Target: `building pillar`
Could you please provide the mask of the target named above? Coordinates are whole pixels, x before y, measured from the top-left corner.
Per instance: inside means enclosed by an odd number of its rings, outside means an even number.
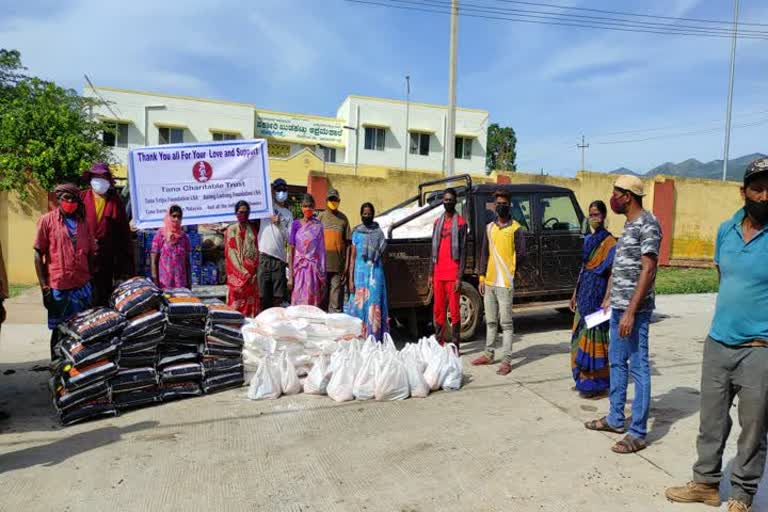
[[[653,205],[651,209],[661,225],[662,231],[662,238],[659,257],[659,265],[667,266],[670,264],[673,233],[674,227],[675,195],[675,181],[670,179],[666,179],[663,181],[654,181]]]
[[[327,200],[328,184],[328,179],[324,176],[315,176],[309,175],[307,181],[307,190],[308,194],[312,195],[315,200],[317,208],[324,208]]]
[[[497,184],[502,185],[506,185],[511,184],[511,180],[509,176],[503,175],[498,175],[497,174],[496,179]]]

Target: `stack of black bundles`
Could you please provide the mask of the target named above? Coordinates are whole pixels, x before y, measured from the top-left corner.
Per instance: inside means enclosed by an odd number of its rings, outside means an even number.
[[[115,311],[104,308],[96,308],[80,313],[58,328],[64,334],[57,348],[62,357],[53,363],[53,376],[51,380],[51,387],[54,397],[54,404],[63,424],[67,425],[100,416],[115,416],[118,410],[114,406],[108,380],[118,371],[117,360],[119,348],[119,337],[126,323],[125,318]]]
[[[164,338],[166,320],[164,312],[160,310],[162,302],[162,292],[150,280],[139,277],[135,277],[124,282],[116,288],[111,297],[111,303],[114,309],[128,319],[128,323],[123,331],[121,338],[120,368],[150,368],[154,369],[157,357],[157,348]]]
[[[148,366],[144,367],[132,368],[120,367],[116,375],[114,375],[110,381],[113,402],[118,410],[133,408],[153,404],[160,400],[159,385],[158,375],[156,369]]]
[[[202,377],[202,368],[200,362],[199,346],[204,342],[207,307],[187,289],[173,289],[165,291],[165,311],[167,319],[165,338],[160,348],[158,364],[161,386],[161,394],[163,401],[201,395],[202,391],[200,384]]]
[[[225,389],[242,386],[244,381],[242,354],[243,340],[241,329],[245,319],[242,314],[217,300],[207,301],[208,313],[205,342],[201,349],[203,357],[203,388],[206,393],[211,393]]]

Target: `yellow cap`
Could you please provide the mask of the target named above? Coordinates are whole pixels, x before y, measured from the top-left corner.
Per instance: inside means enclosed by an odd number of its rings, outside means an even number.
[[[643,182],[640,178],[630,175],[623,175],[618,177],[614,183],[614,187],[623,190],[628,191],[637,196],[642,197],[645,195]]]

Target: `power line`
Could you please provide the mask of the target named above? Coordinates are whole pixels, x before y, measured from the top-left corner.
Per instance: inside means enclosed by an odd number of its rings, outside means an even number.
[[[501,8],[494,7],[483,4],[462,1],[460,10],[464,11],[497,14],[510,14],[516,16],[544,19],[586,20],[591,23],[608,24],[619,26],[673,30],[679,30],[683,29],[708,33],[719,33],[725,35],[733,35],[733,28],[706,27],[691,25],[675,24],[630,20],[614,17],[587,15],[556,13],[538,10]],[[398,3],[427,5],[431,7],[446,7],[448,2],[444,0],[420,0],[416,2],[412,0],[389,0]],[[768,32],[756,30],[739,30],[740,33],[763,36],[768,36]]]
[[[667,35],[731,38],[731,35],[712,32],[697,32],[684,30],[678,31],[673,29],[669,30],[652,30],[638,29],[574,22],[572,23],[526,19],[521,19],[519,15],[508,15],[514,17],[496,16],[476,14],[463,9],[458,15],[468,17],[544,25],[567,26],[582,28],[590,28],[635,33],[645,33]],[[347,2],[368,5],[378,6],[415,12],[421,12],[441,14],[450,14],[449,11],[442,10],[438,7],[430,9],[418,7],[418,3],[406,5],[399,5],[369,0],[346,0]],[[752,35],[738,35],[742,39],[768,40],[768,37]]]
[[[618,135],[624,135],[649,132],[661,131],[679,128],[685,128],[687,125],[669,125],[661,127],[639,129],[615,131],[613,132],[608,132],[596,135],[592,133],[591,137],[596,138]],[[740,117],[752,117],[752,116],[768,114],[768,110],[762,110],[747,113],[735,114]],[[701,121],[696,124],[707,124],[722,123],[722,118],[705,121]]]
[[[697,135],[707,133],[714,133],[721,132],[723,128],[714,128],[712,129],[698,130],[673,134],[668,134],[637,139],[617,140],[613,141],[595,142],[593,140],[592,144],[599,145],[607,145],[622,144],[642,142],[672,138],[684,137],[693,135]],[[732,126],[736,128],[753,127],[768,124],[768,118],[755,122],[742,124]]]
[[[562,5],[539,2],[531,2],[519,0],[494,0],[501,3],[514,4],[553,8],[557,9],[570,10],[627,16],[680,21],[687,21],[701,23],[731,25],[733,21],[727,20],[719,20],[679,17],[674,17],[658,15],[652,15],[619,11],[615,11]],[[740,25],[761,26],[768,27],[768,23],[750,22],[739,22]]]
[[[88,74],[84,74],[84,77],[89,85],[93,91],[101,100],[103,105],[111,112],[115,119],[118,119],[119,117],[112,108],[109,102],[100,94],[87,75]]]

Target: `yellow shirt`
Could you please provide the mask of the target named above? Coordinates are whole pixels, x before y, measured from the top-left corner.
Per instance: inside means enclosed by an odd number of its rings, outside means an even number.
[[[488,242],[488,260],[486,274],[482,278],[487,285],[506,288],[512,287],[516,268],[515,234],[521,228],[520,224],[513,220],[509,225],[501,228],[494,222],[490,223],[486,230],[486,234]]]
[[[97,219],[100,223],[105,206],[106,202],[106,198],[94,192],[92,193],[93,197],[94,203]]]

